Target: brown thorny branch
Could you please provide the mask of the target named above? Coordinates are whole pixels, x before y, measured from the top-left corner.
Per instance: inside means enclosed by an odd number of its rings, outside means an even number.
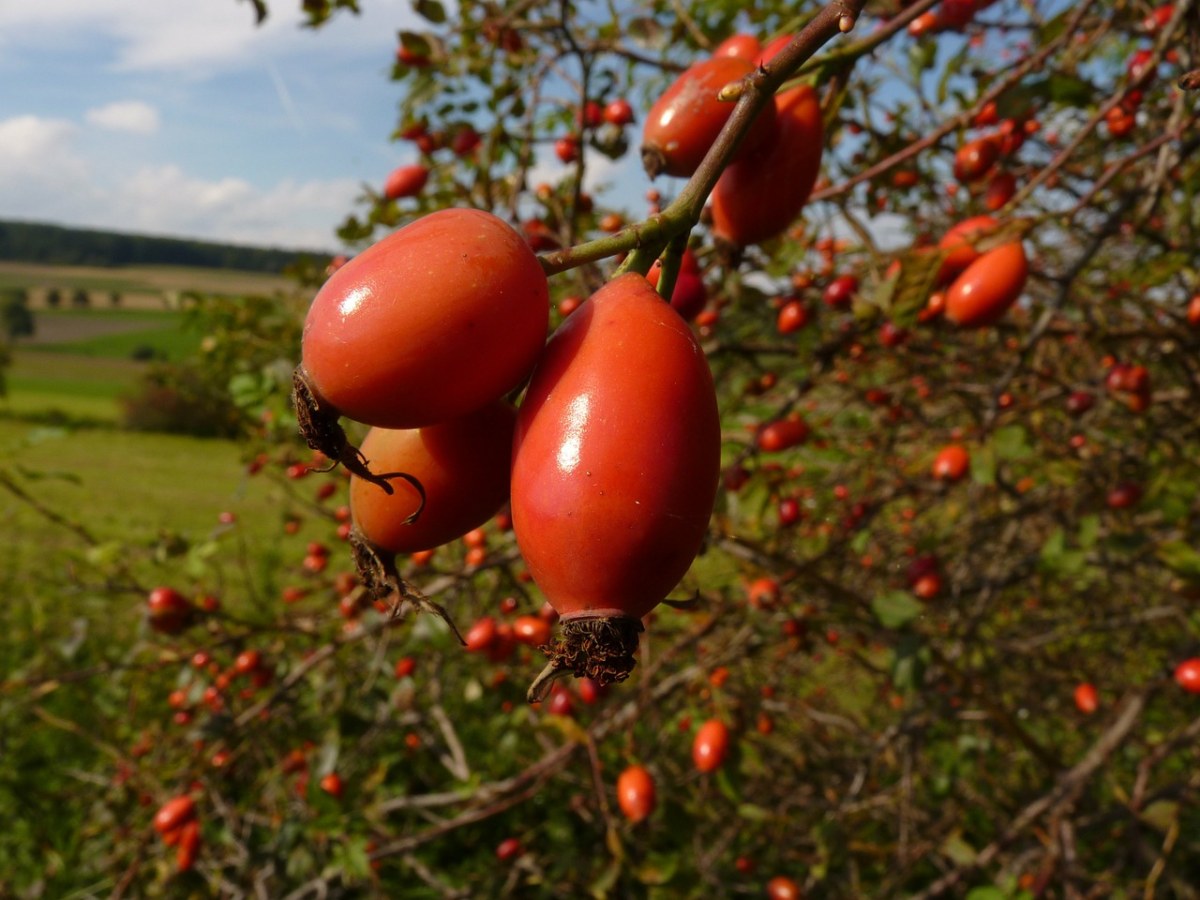
[[[468,803],[468,808],[457,816],[418,833],[385,844],[372,853],[372,859],[405,854],[456,829],[492,817],[534,796],[542,784],[571,762],[581,745],[576,742],[559,746],[517,775],[479,788],[468,797],[452,792],[426,798],[400,798],[380,804],[374,811],[379,814],[407,807]],[[972,865],[956,868],[933,884],[922,896],[935,896],[951,889],[973,870],[985,866],[1042,815],[1067,805],[1133,729],[1146,703],[1148,691],[1131,694],[1115,721],[1076,765],[1062,775],[1054,789],[1024,809],[1000,837],[979,854]],[[691,212],[699,196],[701,205],[736,143],[736,139],[752,117],[754,90],[744,93],[733,118],[678,202]],[[652,683],[644,678],[645,689],[641,696],[598,716],[586,733],[593,742],[633,723],[647,704],[655,703],[684,686],[697,674],[695,665]],[[244,712],[236,722],[243,726],[278,700],[314,668],[333,656],[340,648],[389,627],[389,621],[326,644],[290,673],[272,694]],[[833,4],[826,7],[790,48],[788,55],[800,62],[836,32],[836,23],[846,14],[856,15],[863,3]],[[1141,796],[1150,767],[1200,733],[1200,719],[1176,737],[1159,745],[1138,770]],[[715,618],[660,657],[656,670],[684,646],[690,646],[712,627]],[[309,883],[288,897],[320,896],[329,887],[329,879],[322,878]],[[724,655],[734,658],[751,639],[747,628],[725,647]],[[34,502],[34,508],[92,542],[86,530],[76,528]],[[0,484],[29,503],[28,497],[4,475]],[[571,251],[563,251],[550,266],[569,260]],[[828,192],[830,196],[852,186],[848,183]],[[881,171],[903,160],[894,156]],[[461,750],[452,753],[465,766]],[[428,587],[427,595],[438,593],[434,586]],[[779,72],[789,70],[781,63]]]

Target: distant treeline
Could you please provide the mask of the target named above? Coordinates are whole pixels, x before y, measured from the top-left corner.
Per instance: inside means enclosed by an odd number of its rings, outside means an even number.
[[[5,221],[0,221],[0,260],[46,264],[90,266],[171,265],[277,273],[303,258],[323,258],[329,254],[223,244],[191,240],[72,228],[45,224]]]

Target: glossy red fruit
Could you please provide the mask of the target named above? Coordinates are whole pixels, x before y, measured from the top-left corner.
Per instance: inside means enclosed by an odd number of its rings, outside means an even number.
[[[515,409],[500,399],[471,414],[441,424],[406,430],[371,428],[361,449],[376,474],[403,472],[417,479],[425,491],[424,509],[418,490],[402,479],[392,479],[393,493],[389,495],[376,485],[354,474],[350,483],[350,503],[353,521],[360,534],[379,548],[394,553],[410,553],[431,549],[460,537],[487,522],[507,500],[512,435],[516,419]],[[408,519],[420,509],[415,522]]]
[[[643,127],[642,159],[647,173],[652,177],[661,174],[688,177],[694,173],[730,116],[735,104],[717,100],[718,92],[727,85],[745,78],[755,67],[745,59],[726,56],[702,61],[683,72],[651,108]],[[772,140],[775,132],[775,110],[768,105],[757,117],[739,148],[739,158]]]
[[[240,652],[235,659],[233,668],[236,673],[240,675],[246,675],[252,673],[261,668],[262,662],[262,658],[261,654],[258,650],[251,649]]]
[[[1174,14],[1174,4],[1165,4],[1156,8],[1144,18],[1142,25],[1143,29],[1150,33],[1155,33],[1170,23],[1170,21]]]
[[[766,895],[769,900],[803,900],[803,894],[798,884],[790,878],[783,876],[775,876],[766,885]]]
[[[180,828],[179,839],[176,854],[176,867],[178,872],[186,872],[193,868],[197,857],[201,841],[201,837],[198,822],[192,821],[184,825]]]
[[[1186,311],[1186,320],[1191,328],[1200,328],[1200,294],[1197,294],[1190,298]]]
[[[575,706],[572,694],[569,690],[561,686],[556,686],[549,702],[547,710],[552,716],[571,717],[575,714]]]
[[[921,576],[912,583],[911,590],[916,597],[923,600],[931,600],[940,595],[943,587],[942,577],[939,572],[934,571]]]
[[[576,112],[575,120],[577,127],[597,128],[603,123],[603,109],[595,100],[588,100],[585,104],[583,110]]]
[[[616,787],[618,804],[625,817],[635,823],[643,821],[652,814],[656,806],[656,784],[648,770],[639,765],[632,765],[622,771],[618,778]]]
[[[693,742],[692,754],[694,763],[699,772],[710,773],[722,767],[728,754],[730,743],[730,734],[727,726],[721,720],[713,719],[704,723],[697,732]]]
[[[418,195],[427,183],[429,171],[426,166],[417,164],[398,167],[392,171],[385,182],[384,191],[384,196],[391,200],[412,197]]]
[[[740,154],[723,172],[712,194],[713,234],[720,239],[737,247],[756,244],[782,233],[800,213],[811,192],[820,168],[823,134],[820,106],[816,93],[810,86],[799,86],[775,97],[776,134],[773,140],[756,150]]]
[[[809,314],[807,308],[801,300],[790,300],[781,307],[778,314],[776,324],[778,332],[784,335],[793,333],[802,329],[808,324]]]
[[[767,577],[760,577],[749,584],[747,588],[747,600],[750,606],[757,609],[770,609],[777,605],[781,597],[781,589],[779,584],[775,579]]]
[[[1190,658],[1178,664],[1174,672],[1174,679],[1179,686],[1189,693],[1200,694],[1200,658]]]
[[[580,145],[578,139],[573,137],[565,137],[557,140],[554,146],[555,154],[560,161],[567,164],[573,163],[579,159],[580,151]]]
[[[1122,138],[1128,136],[1136,126],[1136,117],[1134,113],[1128,111],[1121,106],[1117,106],[1110,109],[1105,116],[1105,124],[1110,136],[1114,138]]]
[[[512,624],[514,638],[519,642],[534,647],[541,647],[550,641],[552,629],[550,623],[539,616],[526,615],[518,617]]]
[[[810,432],[807,423],[797,415],[793,414],[789,417],[771,422],[761,428],[756,437],[756,443],[759,449],[765,452],[779,452],[800,445],[806,441]]]
[[[671,299],[671,306],[687,321],[694,321],[705,308],[708,297],[706,285],[700,276],[686,271],[681,271],[677,276]]]
[[[1112,366],[1106,378],[1106,386],[1110,391],[1134,394],[1148,394],[1150,390],[1150,375],[1148,370],[1144,365],[1119,362]]]
[[[1016,193],[1016,178],[1010,171],[998,171],[993,174],[988,183],[983,200],[985,208],[994,212],[1003,208]]]
[[[498,844],[495,851],[497,859],[504,862],[511,861],[523,855],[524,849],[519,839],[510,837],[505,839]]]
[[[1127,70],[1131,83],[1137,84],[1152,79],[1156,73],[1157,66],[1152,64],[1153,52],[1147,48],[1135,52],[1129,59],[1127,65]]]
[[[822,299],[825,304],[832,308],[848,308],[859,286],[857,276],[846,274],[833,279],[823,292]]]
[[[938,30],[938,17],[936,12],[932,11],[928,11],[918,16],[910,22],[907,28],[909,35],[913,37],[920,37],[926,34],[933,33]]]
[[[1078,416],[1082,415],[1088,411],[1094,406],[1095,400],[1094,396],[1090,392],[1084,391],[1073,391],[1068,397],[1066,403],[1066,409],[1069,414],[1073,416]]]
[[[1113,488],[1106,496],[1106,505],[1111,509],[1117,510],[1130,508],[1138,504],[1142,498],[1143,492],[1141,485],[1134,482],[1125,482]]]
[[[343,780],[339,774],[335,772],[331,772],[321,778],[319,785],[324,792],[335,798],[339,798],[343,795],[344,787]]]
[[[603,109],[603,120],[611,125],[624,126],[634,121],[634,112],[630,103],[625,98],[620,98],[610,101]]]
[[[779,526],[785,528],[794,525],[801,517],[801,511],[799,503],[794,497],[787,497],[781,499],[778,504],[777,513],[777,519]]]
[[[1095,686],[1090,683],[1085,682],[1077,685],[1074,691],[1074,701],[1079,711],[1085,714],[1092,714],[1098,709],[1099,701],[1098,692]]]
[[[413,428],[445,421],[477,410],[522,383],[540,354],[549,320],[549,298],[545,275],[528,244],[509,225],[490,213],[468,209],[448,209],[428,214],[375,244],[342,267],[324,284],[310,307],[304,327],[302,368],[314,397],[357,422],[391,428]]]
[[[941,450],[935,458],[932,469],[933,476],[941,481],[956,482],[968,473],[970,460],[968,452],[960,445],[955,444],[947,446]]]
[[[179,795],[168,800],[159,808],[154,817],[153,824],[155,830],[162,834],[175,831],[196,817],[195,804],[192,798],[187,795]]]
[[[153,630],[166,634],[177,634],[183,631],[192,623],[195,610],[189,601],[173,588],[160,586],[153,589],[148,595],[147,602],[148,623]]]
[[[402,43],[397,47],[396,56],[398,62],[403,65],[415,68],[426,68],[432,63],[427,54],[417,51],[406,46]]]
[[[982,255],[957,277],[946,293],[944,315],[947,320],[961,327],[979,327],[997,322],[1022,294],[1028,274],[1028,263],[1021,241],[1014,241],[991,250]]]
[[[696,318],[706,305],[708,297],[707,289],[702,278],[698,262],[690,249],[685,249],[671,297],[671,305],[685,320],[690,321]],[[661,261],[656,261],[647,274],[647,280],[652,286],[657,287],[661,269]]]
[[[455,155],[461,158],[471,154],[482,142],[482,138],[474,128],[468,125],[456,130],[450,142],[450,148]]]
[[[721,42],[714,50],[712,56],[717,57],[733,57],[754,62],[761,52],[762,48],[758,39],[750,34],[738,33],[732,35]]]
[[[472,624],[464,637],[466,649],[470,652],[488,652],[496,642],[497,634],[497,622],[492,616],[483,616]]]
[[[987,215],[969,218],[958,223],[947,231],[939,243],[938,248],[946,253],[938,275],[938,283],[944,285],[949,283],[981,255],[975,246],[979,239],[999,227],[999,221]]]
[[[713,507],[720,468],[720,426],[711,371],[691,329],[640,275],[630,273],[614,279],[581,305],[550,338],[518,414],[511,479],[511,507],[514,531],[531,576],[562,617],[564,642],[571,644],[580,632],[599,628],[620,630],[627,652],[613,668],[584,661],[576,671],[604,684],[623,679],[632,665],[641,618],[663,599],[686,572],[701,545]]]
[[[959,182],[965,184],[972,183],[984,177],[990,170],[998,158],[999,148],[996,141],[990,137],[974,139],[960,147],[956,153],[954,164],[954,175]]]

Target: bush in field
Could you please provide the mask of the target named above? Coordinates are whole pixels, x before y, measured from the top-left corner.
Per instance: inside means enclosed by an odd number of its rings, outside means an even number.
[[[0,293],[0,326],[8,340],[31,336],[35,333],[36,325],[33,314],[28,305],[29,300],[27,292],[23,290],[7,290]]]
[[[384,172],[340,233],[358,247],[445,207],[485,208],[521,230],[548,277],[556,329],[621,268],[648,275],[685,314],[713,373],[721,419],[721,482],[700,555],[671,597],[646,616],[631,678],[621,685],[563,678],[534,706],[525,701],[554,619],[516,544],[507,508],[453,542],[354,571],[346,475],[300,445],[285,396],[300,353],[303,306],[279,297],[193,306],[206,336],[201,384],[238,413],[251,476],[273,479],[280,496],[277,549],[255,554],[234,516],[206,540],[113,545],[76,523],[69,585],[103,601],[129,640],[97,647],[61,628],[4,686],[4,714],[20,721],[12,758],[65,761],[29,793],[59,830],[19,815],[3,890],[63,894],[102,882],[122,893],[433,896],[878,897],[1194,896],[1200,877],[1196,602],[1200,595],[1200,401],[1196,98],[1200,13],[1192,4],[953,2],[799,4],[456,5],[420,0],[425,29],[400,33],[394,63],[404,173]],[[646,161],[694,175],[643,181],[634,158],[652,109],[684,71],[703,122],[679,110],[653,120]],[[665,388],[648,365],[596,377],[636,400]],[[641,210],[586,176],[610,160],[648,196]],[[57,810],[74,776],[88,781],[89,807]],[[53,518],[30,483],[4,479],[9,494]],[[703,73],[729,68],[735,84],[719,102]],[[642,452],[617,461],[670,474],[671,461]],[[610,429],[661,427],[669,415],[623,420],[613,411]],[[304,3],[315,25],[352,3]],[[350,465],[365,430],[344,420]],[[608,543],[565,548],[582,566]],[[775,117],[775,131],[754,137],[753,113]],[[466,635],[466,650],[437,615],[439,605]],[[0,784],[0,810],[17,804],[17,788]],[[741,61],[691,68],[720,52]],[[62,867],[29,849],[51,845]]]
[[[137,390],[120,398],[122,427],[137,431],[158,431],[206,437],[235,437],[241,432],[241,416],[224,391],[214,390],[203,369],[193,366],[156,364],[142,379]]]
[[[184,328],[202,335],[199,358],[156,363],[141,376],[137,388],[122,398],[122,424],[134,430],[161,431],[200,436],[245,437],[255,429],[263,403],[272,396],[278,397],[290,378],[290,364],[284,355],[298,338],[300,325],[293,298],[242,297],[237,299],[190,295],[183,300]]]

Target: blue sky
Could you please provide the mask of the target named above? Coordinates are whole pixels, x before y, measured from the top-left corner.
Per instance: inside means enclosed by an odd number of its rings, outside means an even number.
[[[420,28],[408,0],[364,0],[362,15],[340,14],[318,31],[302,28],[298,0],[273,0],[270,19],[256,29],[251,5],[243,0],[0,0],[0,173],[0,217],[262,245],[338,250],[335,231],[367,183],[380,187],[391,168],[417,159],[411,144],[390,142],[401,86],[388,79],[400,28]],[[547,153],[531,177],[531,184],[562,168]],[[589,172],[589,187],[613,168],[602,163]]]
[[[353,206],[364,182],[379,183],[392,167],[415,156],[410,146],[390,143],[399,87],[387,79],[399,29],[414,24],[409,0],[368,0],[361,16],[342,15],[317,32],[301,28],[297,1],[275,0],[269,22],[256,29],[250,4],[239,0],[11,0],[0,7],[0,159],[0,217],[292,247],[336,248],[335,227]]]

